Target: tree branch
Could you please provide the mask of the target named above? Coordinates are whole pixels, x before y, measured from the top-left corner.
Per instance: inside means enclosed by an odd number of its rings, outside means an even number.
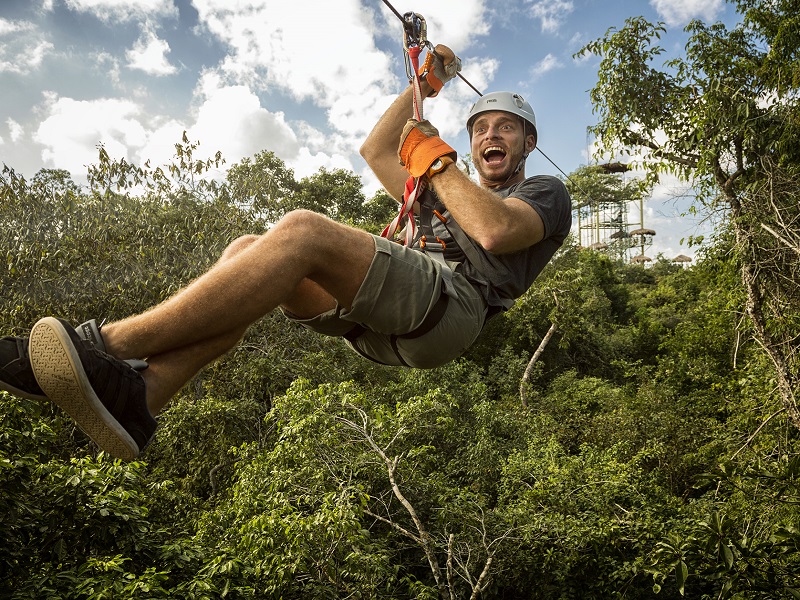
[[[423,550],[425,554],[436,583],[444,600],[450,600],[451,596],[442,575],[431,538],[415,509],[402,492],[397,482],[396,473],[400,458],[399,454],[392,459],[385,452],[376,442],[371,433],[367,430],[368,418],[363,410],[355,406],[351,406],[361,417],[362,425],[358,425],[352,421],[338,416],[337,420],[357,432],[383,461],[386,467],[387,473],[391,488],[395,496],[410,516],[418,533],[416,540]]]
[[[401,533],[405,536],[411,539],[417,543],[422,545],[422,540],[411,532],[389,519],[371,511],[365,508],[364,512],[370,516],[378,520],[387,524]]]
[[[557,324],[553,322],[534,353],[527,366],[523,375],[520,386],[520,396],[523,407],[527,407],[527,391],[529,378],[535,364],[538,360],[555,332],[557,329]]]

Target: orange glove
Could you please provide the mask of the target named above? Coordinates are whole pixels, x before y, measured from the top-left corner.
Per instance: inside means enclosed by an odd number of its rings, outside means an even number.
[[[435,97],[447,82],[457,76],[461,69],[461,60],[452,51],[449,47],[440,44],[435,47],[433,52],[428,52],[424,63],[419,70],[419,77],[426,80],[433,90],[428,97]]]
[[[409,119],[403,130],[398,151],[401,165],[405,166],[410,175],[417,178],[428,175],[432,165],[440,158],[447,164],[454,162],[457,156],[457,152],[439,137],[438,130],[426,120],[420,121]]]

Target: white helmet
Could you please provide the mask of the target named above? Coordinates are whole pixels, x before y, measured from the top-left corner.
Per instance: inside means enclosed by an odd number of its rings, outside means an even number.
[[[532,133],[538,142],[538,132],[537,132],[535,115],[531,106],[521,95],[509,92],[493,92],[484,95],[474,104],[470,111],[466,126],[468,133],[472,138],[472,124],[479,114],[491,111],[504,111],[519,116],[526,123],[532,127]]]

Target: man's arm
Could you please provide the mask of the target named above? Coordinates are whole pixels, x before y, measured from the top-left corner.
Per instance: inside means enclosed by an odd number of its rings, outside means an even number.
[[[436,194],[465,232],[475,241],[488,251],[497,254],[510,253],[522,250],[536,244],[544,238],[545,231],[543,221],[535,209],[521,199],[512,197],[503,199],[488,189],[478,185],[454,165],[450,166],[432,177],[431,182]]]
[[[360,149],[360,153],[379,180],[387,192],[399,202],[401,202],[408,173],[398,160],[397,145],[407,120],[413,116],[413,89],[410,85],[390,106],[373,128]],[[421,90],[424,97],[433,90],[427,82],[421,81]]]
[[[542,240],[544,236],[544,225],[540,216],[529,204],[517,198],[501,198],[486,188],[481,187],[454,166],[450,166],[432,178],[432,184],[437,194],[453,216],[469,236],[488,251],[495,253],[510,253],[524,249]],[[361,148],[360,152],[390,195],[400,202],[409,173],[400,163],[397,152],[397,142],[412,111],[412,90],[409,86],[392,104],[375,126]],[[430,89],[423,81],[423,95]]]

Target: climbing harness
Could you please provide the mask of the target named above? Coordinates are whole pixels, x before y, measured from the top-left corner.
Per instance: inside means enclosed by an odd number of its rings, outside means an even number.
[[[420,73],[432,67],[433,57],[433,47],[427,39],[427,26],[424,17],[416,13],[410,12],[401,15],[385,0],[384,1],[403,22],[403,44],[406,73],[413,88],[413,116],[418,122],[423,120],[423,97],[420,85]],[[433,329],[442,319],[447,309],[450,298],[457,298],[457,292],[452,282],[453,272],[442,256],[446,245],[440,238],[434,235],[435,242],[428,240],[428,235],[422,235],[419,239],[420,248],[440,263],[443,284],[441,294],[420,325],[409,333],[390,336],[390,343],[396,357],[402,365],[409,366],[399,352],[398,340],[419,338]],[[393,239],[403,233],[402,243],[408,247],[412,246],[417,239],[417,227],[414,212],[414,206],[418,201],[423,207],[427,182],[424,177],[414,178],[410,176],[406,183],[401,206],[397,215],[382,231],[381,236],[388,239]],[[371,360],[375,360],[360,350],[355,341],[368,330],[361,324],[357,324],[344,336],[358,353]],[[418,60],[423,50],[427,50],[427,59],[422,70]]]
[[[440,264],[445,294],[454,298],[458,296],[455,287],[452,282],[453,274],[451,267],[444,258],[446,244],[439,236],[431,235],[426,231],[417,239],[417,227],[414,217],[414,205],[418,202],[421,208],[431,201],[426,196],[427,180],[423,177],[407,179],[403,203],[397,217],[384,229],[383,236],[392,239],[399,229],[401,222],[405,219],[404,244],[409,247],[418,240],[420,249]],[[420,86],[420,75],[432,68],[434,57],[433,45],[427,40],[427,26],[424,17],[416,13],[410,12],[403,15],[404,35],[403,43],[407,75],[413,88],[413,114],[417,121],[423,121],[423,97]],[[427,50],[426,60],[421,70],[418,59],[423,49]],[[420,218],[420,225],[427,227],[426,218]]]

